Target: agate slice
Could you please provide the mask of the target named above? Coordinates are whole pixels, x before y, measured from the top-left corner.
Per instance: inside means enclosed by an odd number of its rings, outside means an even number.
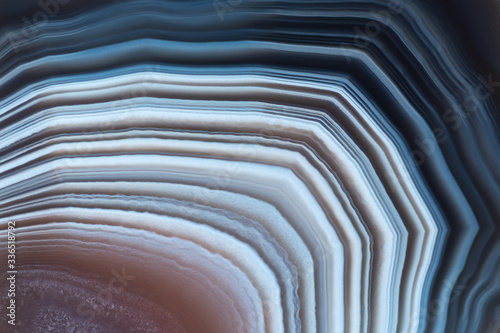
[[[290,1],[254,0],[120,1],[41,0],[0,3],[0,237],[1,309],[0,332],[107,332],[252,333],[423,332],[500,333],[500,169],[499,64],[472,54],[464,32],[453,32],[454,20],[441,4],[414,0]],[[480,30],[492,22],[475,20]],[[492,33],[483,38],[500,38]]]

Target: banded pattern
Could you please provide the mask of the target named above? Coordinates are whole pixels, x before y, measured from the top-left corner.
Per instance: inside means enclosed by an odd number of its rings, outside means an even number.
[[[498,233],[500,186],[498,112],[491,97],[499,83],[477,75],[455,42],[446,35],[431,10],[416,1],[185,1],[128,1],[74,6],[69,0],[39,2],[46,18],[41,25],[6,24],[0,34],[0,197],[1,249],[7,249],[7,222],[16,221],[17,312],[15,328],[2,320],[1,329],[16,332],[489,332],[500,331],[498,274],[500,270]],[[6,305],[8,285],[4,277],[0,299]],[[9,270],[5,259],[0,262],[2,275]]]

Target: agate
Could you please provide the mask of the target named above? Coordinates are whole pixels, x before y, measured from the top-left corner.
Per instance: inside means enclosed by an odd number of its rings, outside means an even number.
[[[37,4],[2,5],[6,19],[0,32],[0,178],[1,270],[0,299],[3,309],[0,332],[270,332],[500,332],[500,248],[498,226],[500,219],[500,167],[499,113],[495,103],[500,77],[482,72],[446,28],[446,20],[421,1],[269,1],[259,0],[81,2],[77,0],[43,0]],[[15,325],[8,324],[8,224],[15,220]]]

